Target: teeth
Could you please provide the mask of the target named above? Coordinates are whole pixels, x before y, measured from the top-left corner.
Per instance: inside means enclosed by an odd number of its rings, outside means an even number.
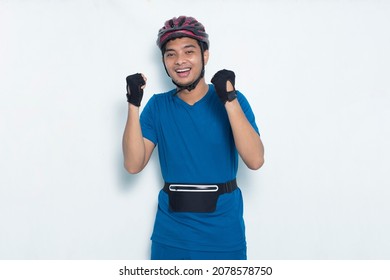
[[[190,69],[191,68],[186,68],[184,69],[177,69],[176,72],[180,73],[189,71]]]

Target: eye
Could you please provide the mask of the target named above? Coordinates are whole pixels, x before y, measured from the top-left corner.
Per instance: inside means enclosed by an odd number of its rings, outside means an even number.
[[[166,52],[165,57],[169,58],[167,57],[173,57],[174,55],[174,53],[170,52],[172,53],[167,53]]]

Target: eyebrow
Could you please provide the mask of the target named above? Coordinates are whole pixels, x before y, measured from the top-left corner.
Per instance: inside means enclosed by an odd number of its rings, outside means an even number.
[[[190,45],[186,45],[182,48],[185,49],[192,48],[196,48],[196,46],[192,44],[188,44]],[[171,49],[166,49],[165,52],[172,51],[176,51],[174,49],[170,48]]]

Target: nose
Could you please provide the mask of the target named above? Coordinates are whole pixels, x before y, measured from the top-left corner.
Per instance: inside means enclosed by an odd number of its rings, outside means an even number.
[[[182,65],[185,61],[185,59],[183,55],[181,54],[177,54],[176,56],[175,65]]]

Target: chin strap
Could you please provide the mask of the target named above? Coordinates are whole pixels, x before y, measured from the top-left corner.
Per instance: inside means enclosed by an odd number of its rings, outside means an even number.
[[[196,87],[199,82],[204,76],[204,69],[202,69],[200,76],[192,83],[188,85],[183,86],[178,84],[172,79],[172,81],[177,87],[177,89],[176,94],[183,90],[187,90],[190,91],[196,88]]]

